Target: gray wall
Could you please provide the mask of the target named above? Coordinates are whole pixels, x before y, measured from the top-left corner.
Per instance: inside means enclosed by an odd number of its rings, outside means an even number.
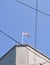
[[[0,60],[0,65],[16,65],[16,57],[15,59],[16,55],[16,48],[12,49],[14,50],[10,50],[12,51],[10,52]]]

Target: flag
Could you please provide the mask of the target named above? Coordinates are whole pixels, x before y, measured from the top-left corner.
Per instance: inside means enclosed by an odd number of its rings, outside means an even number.
[[[30,34],[26,32],[22,32],[22,35],[24,35],[28,37],[30,37]]]

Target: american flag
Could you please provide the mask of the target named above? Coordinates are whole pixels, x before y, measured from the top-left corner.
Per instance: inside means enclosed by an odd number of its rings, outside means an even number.
[[[30,37],[30,34],[27,32],[22,32],[22,35],[24,35],[28,37]]]

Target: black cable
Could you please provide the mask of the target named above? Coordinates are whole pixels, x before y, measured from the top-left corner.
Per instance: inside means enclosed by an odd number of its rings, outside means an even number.
[[[41,13],[50,17],[50,15],[44,12],[33,7],[29,5],[18,0],[14,0],[17,2],[21,4],[30,8],[34,10],[36,10]]]
[[[34,44],[36,50],[37,38],[37,28],[38,16],[38,10],[37,12],[38,6],[38,0],[36,0],[36,10],[35,21],[35,46]],[[34,65],[35,65],[36,59],[36,51],[35,49],[34,61]]]
[[[37,13],[38,5],[38,0],[36,0],[36,10],[35,21],[35,48],[36,50],[36,46],[37,36],[37,28],[38,16],[38,11]]]
[[[23,45],[21,43],[17,41],[13,38],[4,32],[2,31],[0,31],[0,32],[11,39],[21,45]]]
[[[14,0],[17,2],[21,4],[30,8],[34,10],[36,10],[36,17],[35,28],[35,50],[36,48],[36,43],[37,39],[36,41],[37,37],[37,19],[38,15],[37,17],[38,13],[39,12],[50,17],[50,15],[42,11],[37,9],[38,7],[38,0],[36,0],[36,8],[33,7],[29,5],[18,0]],[[36,50],[35,52],[35,56],[34,63],[36,60]],[[49,61],[49,63],[50,63],[50,62]]]

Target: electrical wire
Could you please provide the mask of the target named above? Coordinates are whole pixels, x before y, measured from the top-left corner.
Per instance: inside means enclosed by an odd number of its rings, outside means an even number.
[[[21,4],[30,8],[34,10],[36,10],[40,13],[41,13],[50,17],[50,15],[44,12],[33,7],[25,3],[18,0],[14,0],[17,2]]]
[[[22,45],[22,44],[10,36],[4,32],[2,31],[0,31],[0,33],[4,34],[6,36],[12,40],[16,42],[18,42],[16,43]]]
[[[36,0],[36,10],[35,21],[35,46],[34,44],[36,50],[37,38],[37,29],[38,17],[38,10],[37,12],[38,6],[38,0]],[[34,65],[35,65],[36,59],[36,51],[35,49],[34,61]]]
[[[35,28],[35,50],[36,48],[36,43],[37,39],[36,41],[37,37],[37,19],[38,15],[37,17],[38,13],[38,12],[45,15],[50,17],[50,15],[40,10],[38,10],[38,0],[36,0],[36,8],[33,7],[25,3],[18,0],[14,0],[17,2],[20,4],[21,4],[30,8],[36,11],[36,17]],[[35,65],[36,58],[36,54],[35,52],[34,64]],[[48,63],[50,63],[49,61]]]
[[[35,21],[35,48],[36,50],[36,46],[37,36],[37,29],[38,17],[38,11],[37,13],[38,5],[38,0],[36,2],[36,10]]]

